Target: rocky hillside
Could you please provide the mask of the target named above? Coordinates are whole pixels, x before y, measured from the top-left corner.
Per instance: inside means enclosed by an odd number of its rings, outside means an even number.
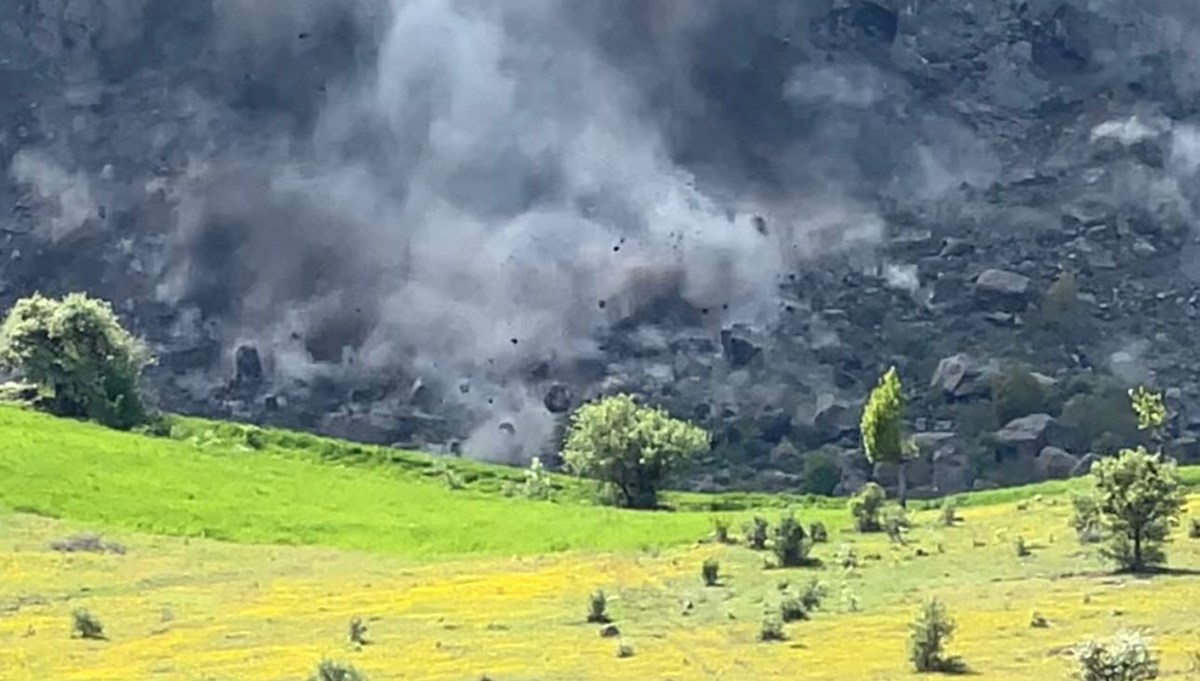
[[[1200,7],[1185,0],[1006,0],[967,4],[937,0],[720,1],[705,9],[629,0],[577,5],[548,0],[519,10],[437,0],[267,3],[242,0],[24,0],[0,4],[0,288],[3,304],[29,292],[83,289],[110,298],[161,357],[150,379],[165,407],[517,462],[552,446],[563,413],[595,394],[630,389],[710,428],[718,446],[689,483],[698,488],[852,489],[870,476],[890,483],[888,470],[871,470],[856,448],[857,407],[879,374],[893,364],[904,378],[923,455],[911,478],[921,494],[1071,475],[1096,456],[1134,439],[1122,390],[1143,380],[1168,392],[1178,455],[1200,458],[1189,406],[1199,398],[1200,260],[1194,211],[1199,167]]]

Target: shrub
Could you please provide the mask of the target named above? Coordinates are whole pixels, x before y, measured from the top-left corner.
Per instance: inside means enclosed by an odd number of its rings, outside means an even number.
[[[370,643],[366,639],[367,626],[360,617],[353,617],[349,623],[349,638],[352,644],[359,646],[367,645]]]
[[[533,457],[524,473],[524,478],[522,484],[522,492],[525,497],[537,500],[550,500],[553,495],[553,487],[548,473],[539,457]]]
[[[940,602],[935,599],[927,602],[923,607],[916,621],[911,625],[908,648],[909,660],[917,672],[949,672],[961,669],[961,664],[957,659],[945,656],[945,646],[952,636],[955,629],[955,625]]]
[[[73,622],[72,633],[72,637],[87,640],[107,640],[103,630],[103,626],[101,622],[84,609],[76,609],[72,615]]]
[[[679,469],[695,455],[708,448],[708,436],[702,429],[671,417],[665,411],[638,405],[630,395],[619,395],[581,406],[572,416],[562,455],[566,466],[576,474],[594,479],[609,488],[616,505],[633,508],[656,508],[659,487],[668,475]]]
[[[785,623],[789,623],[808,619],[808,611],[804,606],[799,597],[790,596],[783,599],[780,606],[780,618]]]
[[[840,563],[844,570],[852,570],[858,568],[858,558],[857,553],[854,547],[847,544],[843,549],[840,556]]]
[[[880,515],[886,496],[882,487],[875,483],[869,481],[850,502],[850,510],[854,520],[856,529],[861,532],[877,532],[882,529]]]
[[[1045,411],[1047,400],[1044,389],[1033,374],[1025,368],[1013,365],[1006,367],[992,380],[991,388],[992,400],[998,423],[1006,424],[1018,418]]]
[[[713,537],[716,542],[723,544],[727,544],[732,543],[730,535],[730,524],[727,519],[719,518],[712,518],[713,532]]]
[[[902,545],[906,544],[904,537],[904,531],[906,524],[903,518],[898,516],[891,516],[884,522],[884,530],[891,542]]]
[[[1174,462],[1164,462],[1158,454],[1149,454],[1143,447],[1131,450],[1124,450],[1119,457],[1102,460],[1096,463],[1092,470],[1100,515],[1109,536],[1109,543],[1103,554],[1118,564],[1121,569],[1137,573],[1166,562],[1161,546],[1167,539],[1170,524],[1179,516],[1185,501]]]
[[[818,521],[811,524],[809,530],[809,537],[813,543],[824,543],[828,542],[828,531],[824,523]]]
[[[366,676],[350,665],[332,661],[322,661],[318,666],[316,671],[313,675],[309,677],[309,681],[366,681]]]
[[[765,550],[769,534],[769,525],[767,521],[761,517],[755,516],[750,522],[745,525],[743,529],[747,545],[753,550]]]
[[[1188,536],[1193,539],[1200,539],[1200,518],[1192,518],[1189,523]]]
[[[1031,615],[1030,626],[1033,628],[1049,628],[1049,621],[1042,615],[1036,611]]]
[[[960,519],[957,514],[958,501],[953,498],[946,498],[941,507],[940,516],[940,523],[944,526],[949,527],[953,527]]]
[[[607,598],[603,590],[597,590],[590,595],[589,600],[589,609],[587,619],[588,623],[594,623],[605,624],[611,621],[607,614]]]
[[[1018,557],[1027,557],[1031,555],[1031,551],[1026,542],[1022,536],[1018,536],[1014,543],[1014,551]]]
[[[121,326],[108,303],[74,292],[58,301],[37,294],[17,301],[0,327],[0,363],[19,372],[29,381],[37,385],[45,396],[43,406],[56,415],[92,419],[112,428],[129,429],[146,422],[147,414],[138,385],[141,372],[152,360],[145,347]]]
[[[1087,641],[1074,648],[1074,657],[1077,667],[1077,674],[1080,681],[1151,681],[1158,678],[1159,668],[1157,657],[1150,648],[1147,640],[1137,633],[1124,632],[1106,644],[1093,641]]]
[[[763,618],[760,628],[759,640],[765,642],[774,642],[786,640],[782,619],[778,616],[768,615]]]
[[[713,587],[718,585],[719,581],[719,562],[714,559],[706,559],[702,565],[701,575],[704,585],[708,587]]]
[[[803,488],[805,493],[823,496],[832,496],[836,488],[841,483],[841,471],[835,455],[827,451],[819,450],[807,454],[804,460],[803,475]]]
[[[827,589],[814,578],[806,587],[800,595],[800,600],[806,611],[811,611],[819,609],[827,594]]]
[[[797,521],[793,515],[789,514],[782,517],[775,531],[772,546],[779,567],[796,567],[805,565],[810,562],[809,555],[812,546],[801,523]]]
[[[1084,495],[1080,494],[1072,497],[1073,514],[1071,520],[1071,526],[1081,544],[1091,544],[1100,542],[1103,538],[1103,534],[1098,502],[1094,495]]]

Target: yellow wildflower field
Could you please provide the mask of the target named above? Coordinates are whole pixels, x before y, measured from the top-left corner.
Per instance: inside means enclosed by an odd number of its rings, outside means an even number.
[[[47,547],[80,528],[33,516],[0,516],[0,679],[7,681],[278,681],[307,679],[322,658],[351,663],[371,680],[493,681],[666,679],[795,680],[910,678],[905,649],[909,624],[925,598],[938,597],[959,625],[949,647],[979,679],[1038,681],[1070,678],[1069,647],[1090,636],[1104,637],[1124,628],[1144,628],[1163,657],[1163,678],[1200,678],[1200,575],[1200,542],[1179,529],[1168,549],[1174,573],[1145,579],[1110,575],[1090,547],[1080,546],[1067,526],[1067,505],[1060,500],[964,509],[960,526],[941,528],[934,512],[919,513],[904,545],[831,527],[831,542],[817,547],[820,569],[764,570],[763,555],[744,548],[703,543],[673,551],[472,559],[428,565],[366,554],[307,548],[248,546],[138,535],[104,537],[125,544],[125,554],[59,553]],[[815,577],[829,593],[810,620],[786,625],[787,641],[766,644],[757,640],[763,613],[779,601],[781,580],[800,587]],[[601,637],[598,625],[585,623],[590,592],[604,589],[619,637]],[[83,607],[103,623],[107,641],[73,640],[71,612]],[[723,577],[716,587],[704,587],[699,567],[707,557],[719,560]],[[366,622],[368,644],[357,649],[348,638],[348,622],[356,616]],[[847,570],[840,559],[853,550],[859,567]],[[1032,553],[1019,557],[1013,545],[1019,535]],[[1045,628],[1030,626],[1035,611],[1049,623]],[[632,647],[633,656],[617,658],[618,644]]]

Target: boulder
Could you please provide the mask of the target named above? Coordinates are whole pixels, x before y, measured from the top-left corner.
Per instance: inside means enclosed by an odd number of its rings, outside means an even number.
[[[732,368],[737,369],[745,367],[761,354],[762,350],[760,345],[756,341],[748,330],[739,325],[729,329],[722,330],[720,335],[722,351],[727,361]]]
[[[1043,480],[1056,479],[1065,479],[1070,477],[1078,464],[1080,460],[1059,447],[1047,446],[1042,449],[1035,460],[1035,467],[1038,477]]]
[[[1008,271],[997,269],[989,269],[980,274],[975,283],[974,292],[977,303],[986,309],[1013,312],[1020,312],[1027,306],[1032,297],[1032,282],[1027,276]]]
[[[850,495],[855,493],[869,481],[870,464],[861,450],[844,450],[837,458],[838,467],[841,473],[841,481],[835,490],[835,495]]]
[[[953,442],[948,442],[939,448],[932,457],[932,466],[933,488],[942,494],[954,494],[971,489],[971,470],[969,456],[961,446]]]
[[[994,361],[981,362],[963,353],[941,359],[930,382],[930,387],[939,389],[948,396],[957,398],[978,397],[986,396],[990,391],[991,379],[1000,372],[999,363]]]
[[[1073,430],[1064,425],[1048,414],[1040,413],[1015,419],[1007,424],[994,435],[1001,453],[1006,458],[1014,458],[1031,461],[1039,455],[1044,447],[1051,446],[1067,450],[1072,449],[1077,438]]]
[[[543,403],[545,407],[550,413],[557,414],[561,414],[570,411],[572,405],[573,399],[571,392],[565,385],[559,384],[554,384],[547,392],[544,398]]]

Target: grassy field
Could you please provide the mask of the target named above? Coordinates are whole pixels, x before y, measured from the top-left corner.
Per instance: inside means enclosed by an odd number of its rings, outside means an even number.
[[[117,433],[0,406],[0,518],[0,680],[165,680],[300,681],[325,657],[351,662],[373,679],[535,681],[658,679],[864,679],[870,681],[910,678],[904,654],[908,625],[925,597],[940,597],[960,625],[951,647],[979,678],[1009,681],[1068,679],[1067,647],[1088,636],[1144,627],[1163,656],[1163,678],[1200,678],[1200,576],[1200,543],[1179,531],[1168,549],[1174,573],[1149,579],[1112,576],[1091,547],[1080,547],[1069,528],[1066,492],[1078,481],[967,496],[958,526],[941,527],[935,511],[918,512],[905,546],[851,532],[842,502],[739,496],[718,499],[672,494],[677,513],[632,513],[589,506],[577,481],[557,480],[565,503],[534,502],[495,494],[520,473],[465,463],[450,466],[456,490],[433,459],[282,433],[180,419],[160,438]],[[716,507],[738,527],[758,503],[776,507],[790,502],[804,521],[821,520],[831,528],[831,542],[817,546],[820,568],[764,570],[762,552],[704,542]],[[781,580],[799,588],[814,578],[829,590],[825,603],[809,621],[787,625],[788,641],[766,645],[756,640],[764,609],[778,604]],[[590,591],[605,589],[616,625],[635,655],[617,659],[617,639],[603,638],[584,620]],[[58,553],[50,543],[86,530],[125,545],[125,554]],[[105,624],[107,642],[71,639],[71,611],[85,607]],[[354,651],[347,639],[347,622],[356,616],[368,621],[371,644]],[[724,577],[718,587],[702,586],[699,567],[706,558],[719,559]],[[859,567],[844,570],[840,556],[854,549]],[[1029,626],[1035,610],[1049,621],[1048,629]],[[1032,554],[1019,557],[1013,545],[1020,535]]]

